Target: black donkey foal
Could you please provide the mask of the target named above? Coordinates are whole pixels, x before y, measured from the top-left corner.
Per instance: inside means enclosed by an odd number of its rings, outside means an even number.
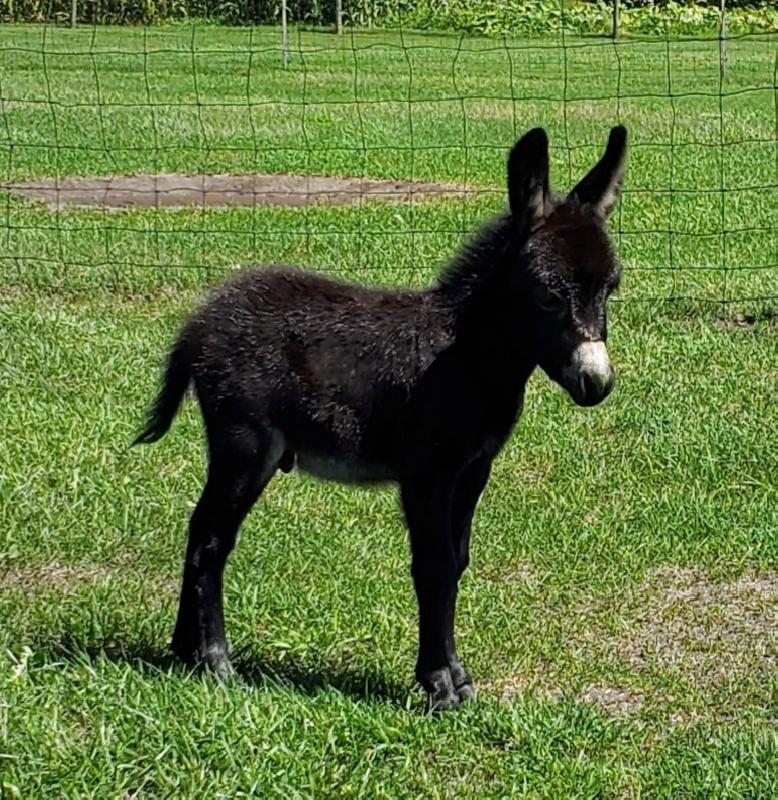
[[[564,199],[549,191],[548,139],[543,129],[530,130],[510,151],[507,171],[509,210],[488,223],[425,291],[398,291],[362,288],[291,268],[272,267],[244,272],[225,282],[185,324],[169,354],[162,387],[137,442],[154,442],[165,434],[189,385],[193,382],[204,420],[209,451],[208,479],[191,519],[179,610],[171,647],[181,659],[202,661],[219,675],[231,673],[223,620],[222,573],[240,524],[277,470],[297,467],[314,475],[343,482],[394,481],[399,486],[410,535],[412,573],[419,606],[419,647],[416,673],[434,710],[452,708],[475,695],[474,683],[456,654],[454,624],[458,582],[468,563],[471,520],[493,463],[521,413],[526,382],[537,365],[565,389],[579,406],[594,406],[606,397],[614,385],[614,373],[606,351],[606,305],[620,272],[604,222],[617,201],[625,169],[626,130],[613,127],[604,156]]]

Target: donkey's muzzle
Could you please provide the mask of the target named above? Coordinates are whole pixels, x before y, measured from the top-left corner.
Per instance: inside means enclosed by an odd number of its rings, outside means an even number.
[[[593,406],[605,399],[612,390],[615,383],[615,372],[610,362],[604,342],[600,341],[586,341],[577,346],[573,352],[570,365],[565,371],[566,387],[573,400],[580,406]]]

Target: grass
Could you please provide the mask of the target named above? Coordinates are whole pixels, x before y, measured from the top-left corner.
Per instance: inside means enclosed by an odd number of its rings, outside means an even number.
[[[717,43],[579,40],[519,42],[408,34],[299,35],[288,73],[278,69],[275,31],[173,28],[78,30],[4,26],[0,31],[0,143],[3,179],[158,170],[288,171],[465,181],[484,190],[476,200],[359,208],[90,211],[55,212],[4,195],[0,201],[0,371],[3,401],[0,487],[0,796],[338,797],[774,797],[776,792],[776,572],[778,537],[775,281],[776,219],[773,49],[768,36],[733,41],[720,105]],[[425,717],[411,679],[415,642],[414,608],[402,522],[393,492],[326,485],[294,474],[277,478],[247,521],[226,575],[227,621],[241,678],[225,686],[171,664],[167,652],[188,515],[201,487],[203,464],[198,414],[189,404],[162,445],[128,450],[173,330],[204,288],[239,263],[291,260],[370,283],[426,283],[473,223],[501,205],[502,162],[515,133],[540,122],[550,130],[557,183],[565,187],[592,161],[617,118],[630,127],[634,142],[628,189],[613,225],[627,274],[621,299],[613,304],[610,353],[621,374],[618,390],[601,409],[577,409],[540,374],[532,379],[521,427],[501,456],[476,520],[473,567],[464,580],[459,625],[461,650],[482,689],[478,705],[440,720]]]

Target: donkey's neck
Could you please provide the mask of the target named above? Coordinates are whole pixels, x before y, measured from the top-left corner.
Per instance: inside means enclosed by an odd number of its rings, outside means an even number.
[[[514,306],[515,301],[508,286],[511,270],[521,268],[518,261],[523,242],[517,233],[514,221],[506,212],[491,220],[461,249],[430,290],[447,312],[454,330],[454,347],[476,381],[487,390],[503,395],[520,395],[536,364],[516,338],[516,315],[522,312]]]
[[[517,308],[511,287],[511,272],[520,268],[519,254],[524,242],[518,234],[511,214],[505,213],[494,218],[483,226],[469,242],[463,246],[451,262],[442,272],[430,290],[447,310],[453,321],[458,342],[475,350],[504,350],[507,357],[516,358],[516,347],[506,329],[508,320],[514,329],[521,309]]]
[[[459,251],[449,265],[442,271],[432,289],[454,307],[463,311],[490,287],[504,270],[512,252],[517,252],[522,243],[518,240],[512,218],[509,213],[504,213],[487,222]]]

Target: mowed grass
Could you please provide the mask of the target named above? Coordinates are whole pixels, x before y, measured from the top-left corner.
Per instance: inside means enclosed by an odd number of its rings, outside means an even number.
[[[630,299],[690,297],[707,301],[741,301],[775,295],[778,201],[775,153],[775,35],[736,38],[728,44],[728,68],[722,79],[717,41],[658,41],[587,39],[505,41],[456,36],[360,33],[343,36],[300,32],[294,36],[289,70],[281,69],[278,30],[187,27],[151,29],[4,27],[0,34],[0,181],[38,177],[170,171],[197,172],[275,172],[457,181],[478,190],[475,198],[454,202],[382,208],[283,210],[151,210],[119,214],[103,211],[50,213],[6,194],[0,201],[3,273],[14,283],[86,287],[110,283],[131,288],[202,285],[237,263],[288,259],[377,281],[389,271],[394,282],[424,281],[473,224],[504,204],[504,164],[507,147],[527,128],[542,124],[550,133],[556,185],[568,189],[602,152],[609,127],[621,121],[632,131],[630,178],[615,224],[624,263],[631,269]]]
[[[773,797],[776,793],[776,564],[778,560],[776,252],[774,36],[732,41],[720,99],[717,43],[582,40],[518,42],[408,34],[296,34],[289,72],[280,70],[276,31],[191,28],[66,30],[4,26],[0,31],[0,143],[3,179],[151,171],[294,172],[461,181],[484,191],[475,199],[347,208],[53,211],[0,195],[0,391],[0,793],[12,796],[341,797]],[[167,654],[188,518],[203,482],[204,456],[197,410],[188,403],[168,437],[155,447],[129,450],[174,330],[204,288],[237,265],[288,260],[368,283],[424,285],[476,221],[502,206],[504,153],[519,132],[538,123],[549,129],[556,182],[566,188],[593,160],[617,120],[631,127],[633,146],[627,192],[612,225],[626,271],[621,297],[612,304],[610,352],[619,372],[618,390],[601,408],[578,409],[542,375],[533,376],[521,425],[498,461],[475,522],[472,568],[463,581],[458,628],[462,654],[482,688],[478,704],[441,719],[427,718],[412,680],[416,617],[402,517],[393,491],[323,484],[296,474],[276,478],[246,522],[226,574],[227,623],[241,678],[224,686],[174,665]]]

